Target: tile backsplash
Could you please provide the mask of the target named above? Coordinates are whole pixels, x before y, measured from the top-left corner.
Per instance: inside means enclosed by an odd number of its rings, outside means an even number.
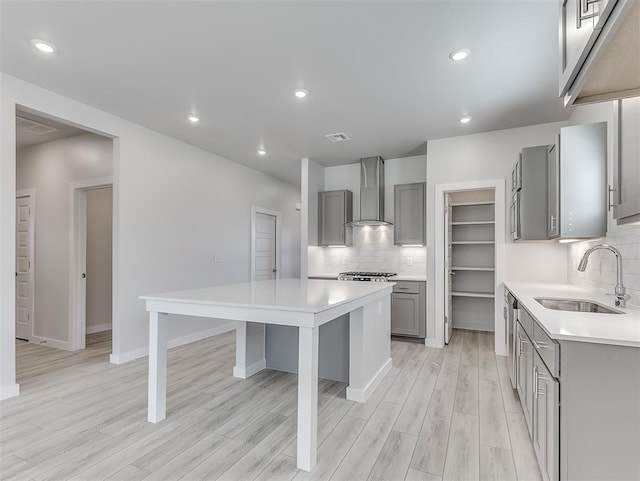
[[[595,245],[605,243],[614,246],[621,252],[623,263],[623,282],[631,298],[628,302],[635,305],[640,305],[640,225],[634,224],[626,226],[619,226],[613,232],[609,232],[605,238],[573,243],[569,245],[568,266],[568,281],[573,285],[607,294],[613,295],[614,287],[616,283],[616,258],[611,252],[604,250],[597,250],[590,255],[586,272],[579,272],[577,268],[579,261],[586,250]]]
[[[393,226],[366,226],[362,227],[353,227],[353,247],[328,247],[308,246],[308,272],[310,276],[317,274],[336,273],[353,270],[368,271],[389,271],[408,276],[426,276],[426,246],[420,247],[402,247],[393,245]]]

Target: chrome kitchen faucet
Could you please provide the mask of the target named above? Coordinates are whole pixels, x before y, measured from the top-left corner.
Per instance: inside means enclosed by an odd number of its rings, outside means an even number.
[[[604,249],[613,253],[616,257],[616,265],[617,267],[616,272],[615,301],[615,306],[624,308],[626,305],[626,301],[631,297],[626,294],[626,290],[623,284],[623,275],[622,256],[618,249],[608,244],[599,244],[588,249],[584,254],[578,265],[578,270],[582,272],[586,270],[588,259],[592,252],[599,249]]]

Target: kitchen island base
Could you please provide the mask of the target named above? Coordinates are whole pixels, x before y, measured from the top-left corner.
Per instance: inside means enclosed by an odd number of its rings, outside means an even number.
[[[318,375],[318,343],[320,326],[349,313],[349,385],[346,398],[362,402],[367,399],[391,367],[390,346],[390,297],[392,286],[355,283],[295,280],[264,281],[142,297],[146,302],[150,320],[148,422],[161,422],[166,416],[167,338],[167,314],[177,314],[238,321],[234,375],[245,378],[264,368],[268,362],[265,356],[265,324],[277,324],[298,327],[298,402],[297,425],[297,467],[309,472],[316,463],[317,449]]]

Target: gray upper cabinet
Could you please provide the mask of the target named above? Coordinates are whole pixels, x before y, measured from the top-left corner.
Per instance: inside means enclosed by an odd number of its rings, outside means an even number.
[[[353,211],[353,196],[351,191],[347,190],[337,190],[335,191],[326,191],[318,193],[318,245],[323,246],[328,246],[332,245],[341,246],[347,246],[351,245],[351,227],[346,225],[352,221]]]
[[[559,95],[564,97],[565,105],[589,103],[631,97],[640,95],[640,60],[636,49],[629,46],[637,43],[637,39],[640,34],[640,3],[635,0],[560,0],[559,31]]]
[[[640,97],[616,102],[617,133],[614,137],[614,146],[617,151],[615,156],[614,175],[611,186],[613,198],[613,215],[619,224],[640,221]]]
[[[394,245],[425,245],[425,182],[420,183],[400,184],[394,186]]]
[[[554,238],[559,236],[559,219],[560,215],[559,192],[559,165],[556,145],[551,145],[548,150],[547,159],[548,168],[547,171],[547,193],[548,197],[547,208],[547,218],[548,222],[547,229],[548,238]]]
[[[559,212],[558,225],[558,236],[562,238],[591,238],[602,237],[606,234],[607,196],[607,126],[606,122],[572,126],[561,128],[558,153],[559,174],[556,178],[558,194],[559,206],[551,206],[548,212]]]
[[[521,189],[513,193],[511,205],[511,236],[513,240],[541,240],[554,238],[577,239],[603,237],[606,233],[607,198],[607,122],[562,127],[556,145],[537,146],[522,149],[520,161],[522,172]],[[636,171],[636,183],[638,169],[637,164],[629,168]],[[631,190],[633,194],[637,195],[637,190]]]
[[[547,206],[546,197],[547,183],[548,153],[550,146],[539,146],[523,148],[513,172],[520,170],[519,174],[512,174],[512,178],[519,178],[520,189],[515,190],[512,184],[512,230],[512,240],[544,240],[548,238],[547,231]]]

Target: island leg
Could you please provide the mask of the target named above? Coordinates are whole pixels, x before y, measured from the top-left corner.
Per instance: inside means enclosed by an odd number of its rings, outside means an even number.
[[[149,372],[148,395],[148,421],[154,423],[162,421],[166,416],[166,388],[167,366],[167,344],[166,340],[167,322],[167,313],[150,312],[149,349]]]
[[[238,321],[236,329],[236,364],[233,369],[233,376],[239,378],[245,379],[266,368],[265,349],[265,324],[247,321]]]
[[[318,390],[318,328],[311,328],[299,327],[298,388],[297,446],[297,467],[305,471],[311,471],[317,461],[317,412]]]

